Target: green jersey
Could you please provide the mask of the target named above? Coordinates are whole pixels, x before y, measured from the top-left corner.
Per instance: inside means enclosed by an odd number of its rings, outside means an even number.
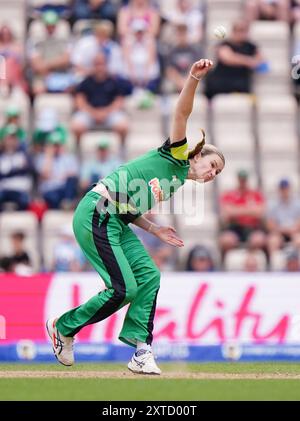
[[[132,222],[133,220],[149,210],[158,203],[169,199],[185,182],[187,178],[189,168],[187,139],[171,144],[169,138],[159,149],[152,150],[136,159],[129,162],[121,166],[110,175],[103,179],[101,183],[105,185],[116,203],[120,214],[123,214],[123,219],[127,222]]]

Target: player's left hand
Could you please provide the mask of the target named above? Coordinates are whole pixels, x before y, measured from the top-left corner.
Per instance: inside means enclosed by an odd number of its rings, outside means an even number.
[[[162,241],[170,245],[177,247],[183,247],[184,245],[183,240],[180,239],[176,234],[176,230],[172,227],[170,226],[166,227],[156,226],[151,232],[155,235]]]

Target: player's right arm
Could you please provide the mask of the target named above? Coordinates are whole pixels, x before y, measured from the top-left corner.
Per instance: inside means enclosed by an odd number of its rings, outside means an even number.
[[[183,140],[186,136],[186,132],[187,122],[193,108],[194,99],[196,91],[198,84],[198,82],[204,78],[206,74],[210,71],[213,65],[213,61],[206,59],[201,59],[193,64],[189,75],[186,80],[185,84],[181,92],[173,115],[171,128],[170,139],[170,144],[175,143]]]

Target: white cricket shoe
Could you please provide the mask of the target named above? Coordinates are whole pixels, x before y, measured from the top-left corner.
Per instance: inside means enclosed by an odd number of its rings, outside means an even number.
[[[66,366],[72,366],[74,363],[74,357],[73,346],[74,338],[70,337],[65,337],[56,329],[56,324],[57,318],[47,319],[46,326],[47,330],[50,338],[52,342],[53,351],[55,356],[60,363]]]
[[[144,350],[140,350],[136,352],[135,352],[131,360],[128,364],[128,369],[134,373],[143,374],[161,375],[161,371],[159,368],[156,364],[152,351]]]

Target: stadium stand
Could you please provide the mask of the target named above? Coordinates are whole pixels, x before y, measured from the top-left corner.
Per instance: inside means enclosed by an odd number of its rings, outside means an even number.
[[[39,271],[41,264],[41,257],[39,253],[40,248],[39,245],[39,235],[37,218],[31,212],[23,211],[21,212],[4,212],[0,214],[0,230],[1,234],[0,249],[0,255],[5,256],[10,255],[11,251],[12,251],[10,238],[12,234],[18,231],[23,233],[25,236],[25,246],[33,263],[33,267],[34,271]]]
[[[63,227],[72,225],[72,218],[73,214],[72,212],[54,211],[48,211],[44,217],[42,223],[41,229],[42,237],[42,246],[43,260],[45,267],[46,271],[51,271],[53,267],[54,248],[60,237],[60,233]]]

